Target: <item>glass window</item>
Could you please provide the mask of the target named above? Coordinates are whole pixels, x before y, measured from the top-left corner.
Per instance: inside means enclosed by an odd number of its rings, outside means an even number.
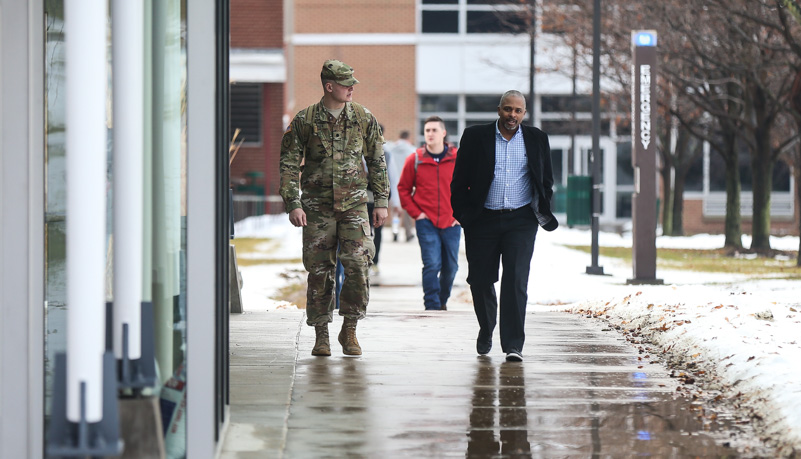
[[[552,162],[552,166],[554,183],[556,185],[564,185],[563,176],[563,160],[565,151],[561,149],[551,149]]]
[[[543,113],[560,112],[570,112],[570,105],[569,96],[541,95],[541,110]]]
[[[617,159],[616,157],[617,165],[616,171],[617,181],[617,185],[633,185],[634,181],[632,161],[632,146],[631,141],[627,141],[618,143],[617,148]]]
[[[630,137],[632,133],[631,130],[631,119],[627,116],[625,117],[616,119],[616,129],[617,135],[621,137],[626,136]]]
[[[592,122],[589,120],[577,120],[574,122],[570,120],[543,120],[541,123],[541,129],[549,135],[572,135],[574,131],[574,123],[575,125],[575,131],[576,135],[587,136],[592,134]]]
[[[709,155],[709,173],[710,191],[714,192],[721,191],[726,191],[726,166],[722,155],[712,148]]]
[[[467,0],[467,5],[509,5],[514,3],[509,0]]]
[[[430,11],[424,10],[422,13],[422,33],[458,33],[459,30],[458,11]]]
[[[473,125],[487,124],[491,122],[494,122],[498,119],[495,117],[496,118],[478,119],[470,119],[466,120],[465,125],[466,123],[466,127],[475,126]]]
[[[572,112],[574,106],[576,112],[583,112],[592,113],[592,97],[589,95],[577,95],[575,98],[571,95],[543,95],[541,98],[541,111],[544,113],[561,112],[568,113]]]
[[[616,218],[622,218],[630,219],[632,216],[632,192],[618,192],[616,195]]]
[[[154,332],[157,372],[161,376],[153,393],[159,398],[170,457],[185,457],[186,438],[184,426],[185,392],[171,388],[185,387],[187,380],[185,361],[186,343],[186,131],[185,95],[186,86],[186,9],[183,0],[154,1],[154,15],[160,19],[146,24],[146,30],[153,30],[152,48],[144,51],[154,70],[145,76],[151,79],[150,92],[146,94],[152,122],[145,125],[146,153],[146,183],[152,183],[152,188],[144,190],[143,200],[146,244],[143,271],[143,301],[153,303],[156,324]],[[45,272],[46,323],[45,344],[45,422],[49,423],[52,401],[55,354],[66,351],[66,315],[69,308],[66,296],[66,201],[65,160],[67,153],[65,143],[65,99],[64,0],[44,0],[46,30],[45,97],[47,116],[45,131],[46,153]],[[113,230],[112,213],[113,201],[109,185],[107,198],[109,215],[105,243],[111,256]],[[111,144],[113,132],[109,130],[108,185],[113,184]],[[112,285],[110,269],[106,285]],[[109,290],[107,300],[113,300],[113,292]]]
[[[46,53],[48,57],[45,61],[45,100],[47,114],[45,132],[46,139],[45,162],[45,262],[45,359],[45,423],[49,423],[52,406],[53,386],[56,354],[66,352],[66,317],[67,313],[66,276],[66,156],[65,121],[66,111],[64,93],[65,89],[65,73],[64,24],[63,1],[45,1]]]
[[[772,179],[772,191],[783,192],[790,192],[791,170],[787,163],[783,161],[777,161],[774,167]]]
[[[592,136],[592,120],[577,120],[573,121],[568,119],[564,120],[543,120],[541,123],[541,129],[549,135],[573,135],[573,133],[580,136]],[[610,128],[610,124],[609,120],[601,120],[601,136],[608,135]]]
[[[741,191],[752,191],[752,181],[751,160],[750,155],[745,147],[738,142],[738,164],[740,175]]]
[[[703,154],[697,155],[692,164],[689,168],[685,176],[684,189],[691,192],[703,192],[703,160],[704,162]]]
[[[454,95],[420,95],[420,108],[421,112],[433,112],[437,114],[440,114],[444,112],[452,112],[454,113],[458,111],[458,96]]]
[[[240,131],[237,137],[237,142],[242,141],[246,144],[260,144],[262,141],[262,84],[255,84],[240,83],[230,85],[230,127],[232,135],[238,128]]]
[[[480,95],[474,96],[469,95],[465,97],[466,107],[466,112],[470,113],[473,112],[497,112],[500,99],[500,97],[496,95],[484,96]]]
[[[502,11],[467,11],[467,33],[519,33],[528,30],[525,17],[518,12]]]

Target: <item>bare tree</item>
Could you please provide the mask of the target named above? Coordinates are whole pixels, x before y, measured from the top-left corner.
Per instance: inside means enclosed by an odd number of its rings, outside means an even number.
[[[753,197],[753,227],[752,250],[766,252],[770,249],[770,204],[774,167],[796,140],[801,126],[801,107],[790,107],[792,82],[801,68],[801,51],[799,27],[788,15],[799,10],[794,0],[701,0],[689,8],[677,0],[663,0],[659,2],[627,2],[623,0],[604,0],[602,54],[604,79],[620,83],[621,92],[606,95],[608,101],[618,98],[616,106],[628,106],[631,60],[630,29],[657,29],[659,34],[660,68],[659,92],[660,114],[658,152],[662,160],[665,206],[662,224],[671,232],[681,233],[680,210],[674,206],[679,203],[685,170],[699,152],[684,136],[688,134],[708,142],[724,162],[726,169],[726,196],[725,245],[733,249],[742,249],[740,205],[741,183],[738,147],[745,146],[750,154],[749,162]],[[589,69],[590,26],[593,13],[591,2],[571,0],[563,2],[544,2],[543,17],[547,16],[548,8],[573,8],[561,34],[565,43],[582,52],[578,54],[579,67]],[[796,119],[798,130],[777,129],[777,125],[788,112]],[[796,175],[801,167],[797,162],[792,162]],[[677,119],[685,133],[675,129]],[[791,151],[801,154],[801,145]],[[787,9],[788,3],[797,8]]]
[[[641,29],[657,29],[659,39],[660,76],[657,80],[659,122],[656,123],[657,151],[660,159],[662,180],[662,221],[664,234],[669,235],[683,234],[683,199],[684,181],[691,166],[702,152],[698,147],[698,142],[692,142],[690,136],[716,141],[721,137],[701,134],[714,132],[707,126],[711,123],[703,117],[704,112],[688,93],[688,86],[698,84],[704,77],[684,78],[685,73],[693,71],[689,63],[684,61],[688,47],[685,37],[685,33],[670,23],[669,18],[673,18],[693,33],[704,29],[705,25],[677,1],[666,0],[659,2],[635,3],[618,0],[604,1],[603,22],[603,44],[602,49],[604,78],[617,82],[621,89],[618,93],[604,95],[621,107],[630,106],[631,51],[631,36],[632,26]],[[575,23],[575,29],[565,34],[565,40],[574,40],[583,48],[589,46],[586,35],[587,26],[593,12],[586,2],[577,1],[572,5],[581,13]],[[727,217],[727,227],[734,228],[728,232],[727,245],[741,247],[738,187],[736,212]]]
[[[780,30],[785,41],[795,56],[801,58],[801,43],[798,39],[801,28],[801,7],[792,0],[775,0],[776,4]],[[801,66],[797,66],[793,69],[795,75],[788,99],[788,112],[796,124],[796,134],[801,133]],[[797,204],[801,204],[801,142],[797,141],[794,149],[789,149],[785,157],[793,169]],[[801,266],[801,238],[799,238],[799,246],[797,254],[797,266]],[[795,22],[791,21],[788,17],[788,13],[793,16]],[[799,234],[801,234],[801,218],[799,220]]]
[[[752,251],[770,252],[770,204],[774,168],[781,154],[794,139],[794,134],[784,135],[782,131],[774,130],[780,115],[786,108],[786,102],[794,75],[791,70],[798,57],[793,55],[783,38],[783,27],[779,20],[781,7],[773,0],[707,0],[711,9],[716,9],[725,20],[724,24],[728,40],[719,46],[737,58],[719,61],[721,67],[735,74],[742,87],[745,110],[740,125],[744,133],[742,137],[749,149],[753,189]]]
[[[681,89],[682,98],[705,113],[702,124],[696,116],[689,117],[682,111],[672,110],[671,114],[677,118],[685,128],[698,138],[709,143],[715,153],[721,156],[725,166],[726,211],[724,225],[725,241],[723,245],[733,251],[742,250],[742,238],[740,204],[741,184],[738,152],[736,147],[740,121],[743,116],[744,104],[740,83],[728,71],[720,68],[717,42],[725,39],[725,30],[718,27],[722,19],[706,7],[666,17],[667,39],[661,41],[668,64],[662,68],[662,76]],[[667,14],[668,5],[658,5],[666,9],[661,12]]]

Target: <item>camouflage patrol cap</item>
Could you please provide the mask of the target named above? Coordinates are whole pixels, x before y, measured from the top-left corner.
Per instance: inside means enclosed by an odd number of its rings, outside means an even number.
[[[353,77],[353,68],[341,61],[333,59],[331,59],[324,62],[321,72],[321,79],[326,80],[332,80],[343,86],[352,86],[357,83],[359,83],[359,81]]]

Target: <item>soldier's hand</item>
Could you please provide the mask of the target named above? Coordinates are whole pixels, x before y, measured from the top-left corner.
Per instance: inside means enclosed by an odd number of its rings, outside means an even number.
[[[385,207],[376,207],[373,211],[373,219],[375,227],[381,227],[387,219],[388,213],[388,209]]]
[[[305,211],[301,208],[297,208],[290,211],[289,215],[289,219],[293,226],[298,227],[303,227],[307,226],[307,221]]]

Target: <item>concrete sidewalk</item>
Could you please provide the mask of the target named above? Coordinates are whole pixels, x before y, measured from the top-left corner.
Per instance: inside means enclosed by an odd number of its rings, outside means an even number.
[[[335,337],[342,322],[338,315],[332,325],[332,357],[311,357],[314,329],[305,325],[304,311],[282,310],[231,315],[231,402],[230,423],[222,450],[224,458],[409,457],[620,457],[645,454],[661,457],[738,455],[736,450],[722,445],[741,427],[728,425],[723,415],[714,420],[698,416],[701,407],[675,395],[678,383],[646,348],[635,347],[597,321],[559,312],[528,312],[526,326],[527,338],[524,363],[505,363],[496,334],[490,357],[476,357],[475,340],[478,329],[465,283],[466,265],[463,261],[448,311],[423,312],[418,242],[396,243],[385,237],[380,259],[380,275],[374,282],[367,318],[359,323],[358,336],[365,354],[358,358],[343,356]]]

